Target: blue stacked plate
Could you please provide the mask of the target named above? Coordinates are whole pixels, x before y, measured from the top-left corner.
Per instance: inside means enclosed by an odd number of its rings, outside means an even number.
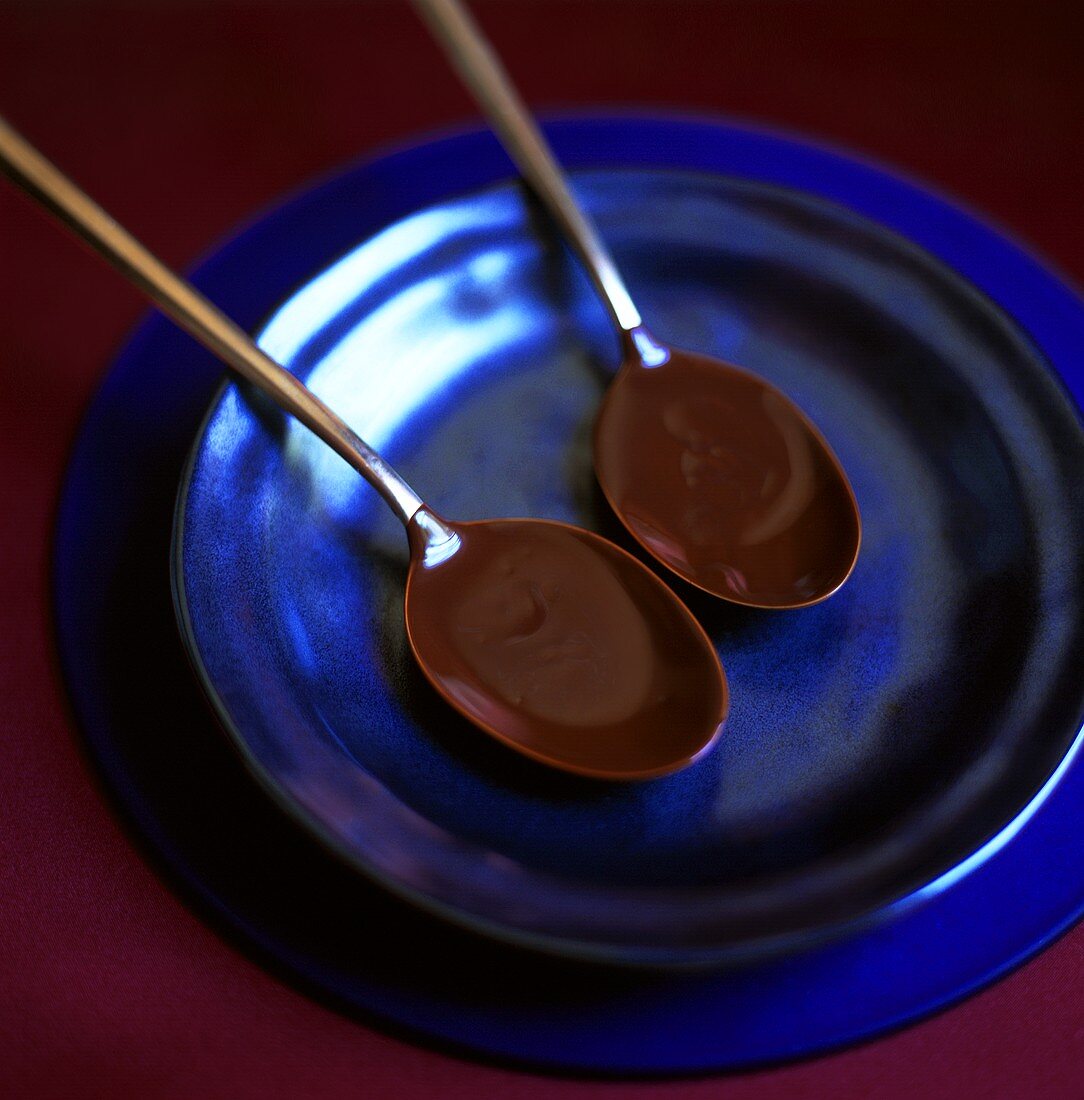
[[[719,647],[733,691],[732,717],[717,749],[684,773],[643,784],[605,784],[558,775],[492,744],[442,706],[413,667],[401,628],[405,549],[398,524],[343,462],[241,385],[219,389],[218,365],[157,317],[137,334],[96,399],[76,448],[59,520],[55,577],[61,651],[77,714],[113,790],[163,865],[249,947],[337,1003],[475,1052],[557,1067],[616,1072],[705,1071],[794,1056],[868,1035],[948,1003],[996,976],[1070,925],[1084,906],[1084,858],[1078,845],[1084,634],[1084,435],[1073,399],[1083,391],[1084,310],[1070,292],[1013,245],[946,203],[873,167],[788,139],[702,121],[628,118],[561,121],[548,131],[654,330],[665,340],[744,364],[782,387],[816,420],[850,474],[862,509],[866,541],[853,580],[828,603],[786,614],[736,609],[680,589]],[[343,173],[259,220],[203,266],[195,281],[403,470],[440,512],[460,518],[527,514],[577,522],[624,541],[592,480],[588,429],[617,350],[587,284],[487,133],[471,133],[422,144]],[[228,739],[215,726],[179,650],[168,596],[171,565],[185,645]],[[180,483],[172,560],[169,518]]]

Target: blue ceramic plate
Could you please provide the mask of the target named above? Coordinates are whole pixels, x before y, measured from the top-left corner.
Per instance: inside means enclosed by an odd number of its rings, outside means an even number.
[[[915,897],[883,911],[886,919],[835,941],[743,967],[652,974],[553,958],[475,935],[399,899],[336,857],[253,783],[208,714],[177,637],[167,583],[173,502],[187,452],[222,372],[219,363],[156,314],[140,327],[98,392],[75,444],[58,514],[54,561],[55,606],[61,664],[87,748],[145,851],[202,914],[262,963],[340,1008],[458,1051],[578,1073],[667,1074],[743,1067],[822,1051],[903,1024],[972,992],[1040,949],[1084,913],[1084,849],[1079,842],[1084,766],[1074,748],[1011,823]],[[945,202],[880,170],[802,142],[716,123],[628,117],[570,120],[549,127],[562,160],[577,167],[642,164],[762,180],[833,199],[920,243],[996,301],[1047,358],[1079,402],[1084,396],[1084,310],[1071,292],[1014,246]],[[445,195],[483,188],[508,176],[508,164],[490,134],[476,132],[430,141],[351,168],[259,218],[205,263],[193,277],[202,290],[255,332],[273,306],[342,254],[349,233],[361,240]],[[1073,616],[1080,591],[1068,588],[1063,603]]]
[[[864,548],[851,582],[827,604],[785,614],[737,609],[680,589],[717,644],[734,696],[727,732],[711,755],[674,777],[620,786],[570,778],[516,757],[455,716],[428,687],[411,661],[401,619],[407,548],[399,526],[361,479],[310,434],[243,387],[228,385],[206,418],[181,489],[175,539],[176,598],[188,646],[214,705],[251,768],[290,811],[349,861],[404,896],[499,937],[597,959],[649,964],[704,963],[805,943],[919,895],[1013,823],[1064,759],[1082,724],[1084,432],[1037,339],[941,259],[851,206],[740,164],[629,165],[603,151],[573,181],[611,246],[650,325],[665,341],[740,362],[782,387],[816,420],[850,474],[864,517]],[[592,417],[617,358],[615,342],[582,276],[516,183],[506,180],[433,201],[358,242],[343,218],[340,259],[307,279],[264,324],[259,341],[383,452],[440,513],[459,519],[530,515],[575,522],[627,543],[595,488],[589,445]]]

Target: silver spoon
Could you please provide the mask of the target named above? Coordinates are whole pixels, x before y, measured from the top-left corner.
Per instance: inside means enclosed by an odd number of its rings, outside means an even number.
[[[796,608],[821,601],[839,589],[854,568],[862,536],[856,497],[838,460],[813,423],[779,389],[738,366],[664,345],[648,333],[610,254],[573,195],[559,165],[490,46],[458,0],[412,0],[454,66],[488,116],[506,149],[584,264],[622,339],[623,362],[603,401],[594,428],[595,471],[608,502],[636,540],[666,566],[696,586],[734,603],[767,608]]]
[[[404,608],[410,646],[424,674],[450,704],[487,733],[525,755],[566,771],[604,779],[640,779],[675,771],[699,757],[717,737],[729,706],[726,679],[710,640],[685,607],[649,569],[602,537],[568,524],[526,518],[459,523],[444,520],[428,508],[397,472],[294,376],[263,353],[244,332],[188,283],[169,270],[0,118],[0,168],[135,283],[186,331],[318,436],[375,487],[406,528],[411,553]]]

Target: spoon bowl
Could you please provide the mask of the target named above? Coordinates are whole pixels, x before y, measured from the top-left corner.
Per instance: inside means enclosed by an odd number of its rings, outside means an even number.
[[[697,621],[650,570],[606,539],[566,523],[519,519],[450,524],[422,508],[408,524],[411,558],[405,601],[406,630],[412,650],[426,678],[460,713],[507,745],[532,758],[576,774],[605,779],[644,779],[673,772],[699,758],[717,737],[727,710],[727,683],[711,643]]]
[[[700,354],[662,347],[641,329],[629,340],[622,368],[608,389],[594,427],[595,470],[604,495],[634,538],[662,563],[696,587],[735,603],[761,608],[794,608],[817,603],[837,591],[854,568],[862,534],[854,493],[834,453],[809,419],[781,391],[753,373]]]

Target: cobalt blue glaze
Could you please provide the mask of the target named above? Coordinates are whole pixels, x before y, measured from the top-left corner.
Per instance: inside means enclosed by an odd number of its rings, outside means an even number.
[[[1037,353],[992,304],[912,245],[837,206],[760,184],[665,170],[609,170],[577,176],[578,193],[598,222],[652,327],[665,341],[743,364],[774,382],[814,417],[848,471],[864,517],[864,548],[853,578],[830,602],[785,614],[739,610],[682,589],[715,641],[734,696],[725,737],[696,765],[660,780],[616,785],[565,778],[493,744],[450,711],[422,680],[406,644],[402,608],[408,552],[400,525],[356,473],[312,435],[240,386],[229,386],[203,428],[178,512],[177,587],[190,646],[217,708],[251,765],[277,796],[348,859],[414,899],[498,934],[584,955],[628,962],[702,962],[779,946],[873,912],[930,884],[1011,822],[1050,775],[1079,731],[1084,692],[1077,664],[1084,627],[1080,602],[1066,602],[1084,560],[1084,439],[1075,412]],[[627,542],[596,491],[588,438],[616,353],[599,303],[514,183],[437,204],[390,226],[304,285],[266,324],[259,341],[399,468],[440,514],[457,519],[528,515],[573,522]]]
[[[74,701],[97,757],[142,832],[172,868],[235,928],[288,969],[332,996],[448,1041],[539,1063],[620,1071],[697,1070],[791,1056],[868,1034],[958,997],[1052,937],[1080,912],[1082,859],[1075,837],[1082,783],[1079,765],[1069,765],[1010,845],[991,844],[966,875],[950,870],[921,908],[892,912],[890,922],[836,944],[723,974],[640,977],[550,960],[483,942],[414,911],[346,871],[274,813],[225,755],[178,664],[162,587],[169,490],[218,368],[160,320],[144,328],[102,390],[77,448],[58,526],[56,581],[61,647]],[[858,196],[866,211],[917,239],[939,226],[939,255],[1002,300],[1079,394],[1081,380],[1065,353],[1084,336],[1080,307],[1068,293],[1012,247],[932,198],[865,167],[795,143],[708,124],[626,119],[561,123],[553,131],[560,154],[574,164],[652,159],[643,149],[661,149],[679,167],[752,174],[794,185],[810,172],[823,192]],[[331,181],[248,231],[201,272],[200,285],[244,323],[254,325],[269,304],[335,257],[354,230],[359,240],[423,202],[502,176],[506,163],[485,135],[467,135],[411,150]],[[418,446],[441,421],[439,406],[393,439],[392,456]],[[592,314],[563,261],[553,261],[570,309]],[[729,626],[729,637],[755,652],[764,629],[749,617]],[[399,196],[393,183],[396,170],[417,187],[419,170],[432,188]],[[117,522],[107,531],[96,521],[105,500]],[[1079,596],[1067,585],[1066,614],[1079,614]],[[605,357],[602,329],[593,326],[592,350]],[[140,477],[118,484],[112,472],[139,469]],[[630,871],[617,860],[606,871],[618,881]],[[419,486],[440,506],[439,490],[418,478]],[[516,1008],[531,1015],[532,1028],[522,1027]],[[110,577],[102,592],[88,581]]]

